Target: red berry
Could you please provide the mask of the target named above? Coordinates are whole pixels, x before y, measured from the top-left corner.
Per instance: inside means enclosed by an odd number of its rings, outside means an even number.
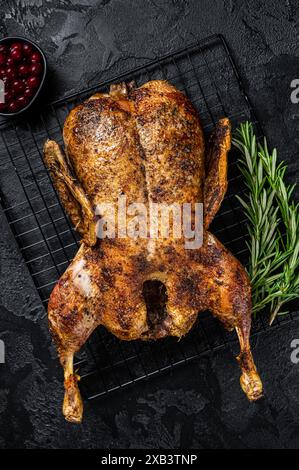
[[[6,61],[6,65],[9,66],[13,66],[15,65],[15,61],[10,57],[8,57]]]
[[[6,111],[6,107],[7,107],[6,103],[0,103],[0,112],[5,112]]]
[[[6,55],[2,52],[0,52],[0,66],[1,66],[5,65],[6,61]]]
[[[14,42],[16,43],[12,43],[10,47],[10,50],[11,52],[16,49],[21,50],[22,50],[22,43],[18,42]]]
[[[40,82],[39,78],[36,76],[30,76],[27,80],[27,86],[28,88],[33,89],[37,88],[39,86]]]
[[[24,88],[24,84],[21,79],[17,79],[13,81],[11,87],[13,92],[17,94],[19,94],[23,92]]]
[[[0,53],[7,54],[8,49],[6,45],[4,44],[0,44]]]
[[[5,75],[1,76],[3,77],[1,78],[5,85],[7,87],[9,80],[8,75],[7,77],[6,72],[5,70]]]
[[[7,107],[9,112],[13,113],[17,112],[20,108],[18,103],[16,102],[18,101],[11,101],[8,105]]]
[[[28,43],[23,43],[22,48],[23,54],[26,56],[30,56],[32,53],[32,46]]]
[[[35,63],[30,66],[30,73],[33,75],[40,75],[42,73],[43,69],[43,67],[41,63]]]
[[[25,107],[27,104],[28,103],[26,97],[24,96],[19,96],[16,101],[20,109]]]
[[[10,91],[9,89],[5,91],[4,96],[4,102],[7,103],[11,101],[13,96],[13,92],[12,94],[11,89]]]
[[[29,73],[29,67],[27,65],[23,64],[18,67],[18,75],[22,77],[24,77],[28,75]]]
[[[16,69],[12,67],[7,67],[6,72],[6,74],[9,79],[13,79],[15,78],[17,74],[16,73]]]
[[[4,75],[5,77],[6,71],[7,70],[3,67],[0,67],[0,77],[1,79]]]
[[[17,62],[21,60],[22,56],[22,54],[21,49],[13,49],[10,53],[10,57],[12,58],[14,62]]]
[[[27,87],[24,91],[24,93],[23,93],[25,97],[27,100],[31,99],[34,94],[34,90],[30,88]]]
[[[40,53],[38,52],[33,52],[30,57],[30,61],[33,63],[37,63],[42,61],[42,57]]]

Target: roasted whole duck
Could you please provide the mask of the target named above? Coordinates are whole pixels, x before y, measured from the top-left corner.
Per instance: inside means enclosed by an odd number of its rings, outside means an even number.
[[[262,395],[262,385],[251,354],[249,339],[251,324],[251,291],[249,279],[242,265],[209,231],[209,226],[219,208],[227,188],[227,156],[231,143],[231,128],[229,120],[225,118],[218,122],[206,150],[203,132],[197,112],[187,97],[165,81],[151,81],[138,88],[131,85],[121,84],[112,86],[109,94],[96,94],[72,110],[66,120],[63,133],[65,148],[65,154],[55,141],[46,141],[44,149],[45,161],[65,209],[82,238],[80,249],[72,262],[55,287],[50,298],[48,310],[49,322],[64,371],[65,394],[63,412],[66,419],[73,422],[82,421],[83,406],[77,382],[79,378],[73,371],[73,357],[97,326],[102,325],[121,340],[153,340],[169,336],[182,337],[190,330],[200,312],[209,310],[230,330],[235,329],[239,338],[241,350],[238,360],[242,370],[241,385],[249,400],[258,400]],[[117,203],[120,194],[126,195],[128,203],[167,203],[204,202],[204,221],[203,244],[199,249],[186,249],[183,240],[178,238],[152,239],[122,237],[98,239],[96,235],[97,217],[94,209],[103,202]],[[164,309],[148,307],[148,299],[155,282],[164,286]]]

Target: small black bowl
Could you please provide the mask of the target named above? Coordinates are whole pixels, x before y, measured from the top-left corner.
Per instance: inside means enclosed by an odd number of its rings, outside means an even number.
[[[43,75],[41,79],[39,87],[36,89],[35,93],[29,102],[25,107],[14,113],[4,112],[0,112],[0,116],[7,117],[14,117],[19,115],[25,112],[32,106],[39,96],[44,85],[47,72],[47,63],[46,58],[44,53],[38,45],[32,41],[27,38],[18,36],[11,36],[0,39],[0,45],[7,44],[15,42],[28,43],[36,50],[41,54],[42,58],[43,71]]]

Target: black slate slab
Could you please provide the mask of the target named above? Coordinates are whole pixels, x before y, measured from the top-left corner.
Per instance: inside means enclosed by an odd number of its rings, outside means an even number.
[[[62,396],[62,374],[49,338],[46,321],[40,319],[42,312],[36,293],[25,271],[15,243],[4,220],[0,214],[0,337],[6,343],[6,364],[0,364],[0,448],[137,448],[276,448],[299,448],[299,365],[292,364],[290,357],[292,340],[299,337],[298,321],[269,332],[261,338],[253,341],[254,354],[266,388],[266,398],[254,405],[248,404],[238,385],[238,368],[229,351],[221,351],[163,376],[116,393],[107,399],[85,404],[85,422],[78,427],[65,423],[60,412]],[[234,0],[211,2],[207,0],[110,0],[41,1],[25,0],[21,2],[6,2],[1,6],[0,35],[26,35],[38,42],[45,51],[49,60],[51,92],[47,98],[55,99],[83,88],[189,43],[214,33],[223,33],[229,42],[249,94],[270,139],[290,165],[289,181],[298,181],[298,130],[299,106],[290,102],[290,83],[298,74],[299,57],[298,38],[298,4],[296,0],[285,2],[271,0],[267,2]]]

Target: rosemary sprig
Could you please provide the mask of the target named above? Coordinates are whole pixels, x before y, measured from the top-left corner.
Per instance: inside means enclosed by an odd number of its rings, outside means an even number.
[[[245,210],[248,220],[248,228],[250,240],[247,244],[250,251],[250,257],[248,271],[252,284],[253,310],[255,314],[266,307],[270,307],[270,323],[272,324],[278,313],[282,315],[281,307],[291,300],[299,297],[299,215],[298,206],[291,198],[296,185],[287,186],[284,180],[287,167],[284,161],[278,164],[276,148],[270,154],[266,139],[264,139],[263,145],[257,143],[252,123],[246,122],[237,129],[236,136],[233,140],[234,146],[240,150],[242,157],[239,162],[241,171],[244,177],[248,192],[246,199],[238,198]]]

